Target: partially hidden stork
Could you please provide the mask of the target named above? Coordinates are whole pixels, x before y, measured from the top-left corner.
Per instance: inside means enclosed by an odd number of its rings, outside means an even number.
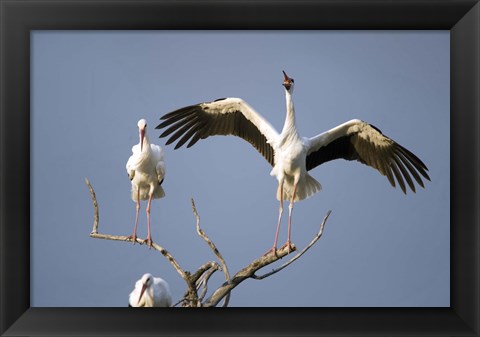
[[[353,119],[311,138],[300,137],[295,124],[295,112],[292,96],[294,88],[294,80],[283,71],[286,100],[286,119],[281,133],[277,132],[274,127],[248,104],[240,98],[223,98],[210,102],[187,106],[166,114],[161,118],[162,122],[155,128],[159,129],[166,128],[160,137],[170,136],[166,144],[170,144],[178,139],[175,150],[189,141],[186,147],[191,147],[199,140],[215,135],[232,135],[240,137],[249,142],[273,167],[270,174],[278,179],[277,198],[280,202],[277,227],[273,247],[267,252],[276,254],[278,237],[283,208],[283,200],[289,200],[288,235],[286,244],[291,249],[291,221],[294,202],[308,198],[320,190],[322,185],[307,172],[324,163],[336,159],[356,160],[373,168],[385,176],[394,188],[397,183],[406,194],[406,184],[415,192],[414,180],[424,188],[422,177],[430,181],[426,165],[414,154],[382,133],[379,129],[359,119]]]
[[[172,304],[172,299],[169,286],[167,282],[161,278],[157,277],[153,277],[150,273],[146,273],[136,282],[134,290],[129,294],[129,307],[170,307]]]

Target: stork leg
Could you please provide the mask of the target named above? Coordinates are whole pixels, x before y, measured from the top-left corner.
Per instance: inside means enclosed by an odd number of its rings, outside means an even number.
[[[150,228],[150,211],[152,198],[153,194],[151,193],[150,193],[148,201],[147,210],[146,208],[148,226],[147,233],[147,244],[150,246],[148,247],[152,247],[152,242]]]
[[[291,251],[291,247],[292,247],[290,238],[291,230],[291,220],[293,209],[295,196],[296,194],[297,185],[295,182],[294,187],[294,189],[290,203],[289,208],[288,228],[288,232],[287,241],[283,247],[288,246],[288,253],[292,252]]]
[[[138,188],[137,194],[136,213],[134,230],[132,235],[127,238],[132,239],[133,243],[135,244],[137,238],[136,233],[138,222],[139,213],[140,207],[140,192]]]
[[[277,244],[280,226],[282,214],[283,212],[283,179],[279,184],[278,188],[277,195],[279,194],[280,196],[279,213],[277,227],[274,242],[273,247],[264,254],[264,256],[269,254],[273,252],[277,258]]]

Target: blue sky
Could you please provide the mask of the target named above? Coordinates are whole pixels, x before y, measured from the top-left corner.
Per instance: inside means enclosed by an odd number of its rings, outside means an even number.
[[[247,280],[234,290],[230,305],[240,306],[449,306],[450,131],[449,31],[352,31],[271,31],[267,32],[193,31],[36,31],[32,33],[31,162],[31,274],[32,306],[125,306],[135,281],[147,271],[168,281],[175,303],[186,289],[183,281],[160,253],[127,243],[90,239],[94,211],[84,177],[90,180],[96,192],[100,213],[100,233],[128,236],[133,230],[135,211],[125,166],[133,145],[138,143],[137,120],[146,118],[150,140],[164,148],[166,159],[165,198],[152,201],[152,238],[172,253],[185,269],[192,271],[215,256],[195,232],[195,219],[191,211],[190,198],[195,198],[203,228],[224,255],[232,275],[272,246],[279,206],[275,196],[277,180],[269,175],[270,167],[251,145],[237,137],[214,137],[198,142],[193,148],[174,150],[158,137],[160,132],[154,129],[163,114],[184,106],[225,97],[241,97],[281,131],[286,114],[282,69],[295,79],[294,101],[300,134],[311,137],[353,118],[364,119],[417,155],[427,164],[432,181],[414,194],[391,188],[387,179],[374,170],[358,163],[339,160],[319,166],[310,173],[322,184],[322,191],[294,206],[292,240],[300,248],[311,242],[326,211],[333,210],[323,236],[309,252],[287,269],[263,281]],[[146,237],[145,202],[140,212],[139,237]],[[284,213],[279,242],[285,242],[287,217]],[[220,273],[211,279],[210,290],[224,281]]]

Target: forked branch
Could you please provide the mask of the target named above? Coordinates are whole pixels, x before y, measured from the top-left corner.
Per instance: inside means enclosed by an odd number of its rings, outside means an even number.
[[[200,227],[200,217],[196,209],[196,207],[193,199],[191,199],[192,208],[194,215],[196,219],[196,227],[198,235],[202,237],[207,243],[219,260],[222,266],[222,269],[225,275],[226,280],[227,284],[230,280],[230,277],[227,265],[223,257],[213,242],[208,238],[204,232]],[[223,305],[224,307],[228,306],[230,295],[230,293],[228,293],[225,298],[224,304]],[[205,287],[206,289],[206,284]]]

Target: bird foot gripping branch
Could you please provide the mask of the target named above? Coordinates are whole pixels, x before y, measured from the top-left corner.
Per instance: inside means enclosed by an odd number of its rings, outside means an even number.
[[[267,252],[263,254],[264,258],[266,256],[273,255],[277,258],[282,258],[287,255],[297,250],[296,246],[292,243],[288,244],[289,243],[285,243],[282,247],[278,248],[273,248],[275,247],[270,248]]]

